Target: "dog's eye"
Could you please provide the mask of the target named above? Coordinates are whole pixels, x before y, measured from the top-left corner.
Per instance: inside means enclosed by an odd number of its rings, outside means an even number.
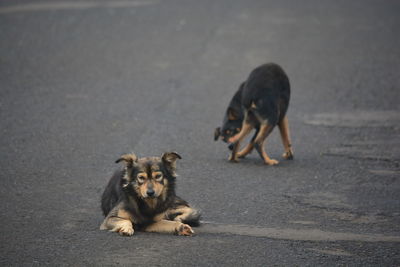
[[[229,135],[231,132],[230,130],[227,130],[226,133],[227,134]]]
[[[161,174],[157,174],[156,173],[155,178],[157,181],[161,181],[163,179],[163,175]]]
[[[139,183],[143,183],[145,179],[145,176],[143,175],[139,175],[138,174],[137,179]]]

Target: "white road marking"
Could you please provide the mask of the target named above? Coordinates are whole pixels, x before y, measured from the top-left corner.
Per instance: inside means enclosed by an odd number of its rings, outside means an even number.
[[[325,254],[337,256],[354,256],[354,255],[346,251],[339,249],[318,249],[310,248],[312,249],[308,249],[308,250],[320,253],[321,254]]]
[[[202,233],[228,234],[257,237],[264,237],[273,239],[307,241],[331,241],[329,242],[339,241],[374,242],[391,242],[400,243],[400,236],[376,234],[362,234],[347,232],[335,232],[325,231],[318,229],[299,229],[262,227],[249,225],[224,224],[211,222],[202,222],[201,226],[196,232],[201,234]]]
[[[352,128],[367,127],[391,127],[399,125],[400,121],[400,112],[395,110],[381,111],[374,111],[367,110],[363,111],[359,111],[339,113],[319,113],[308,116],[305,117],[304,122],[307,124],[318,126],[339,127],[348,127]]]
[[[26,4],[14,5],[4,7],[0,8],[0,14],[7,14],[25,12],[52,11],[63,10],[81,10],[93,8],[117,8],[138,7],[152,5],[158,3],[159,1],[150,0],[146,1],[131,1],[115,0],[113,1],[96,2],[94,1],[78,1],[74,2],[70,1],[50,2],[42,2]]]

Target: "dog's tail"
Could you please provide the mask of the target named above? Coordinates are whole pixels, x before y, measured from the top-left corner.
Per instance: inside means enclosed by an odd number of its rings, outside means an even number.
[[[200,224],[201,212],[197,210],[193,209],[192,208],[192,212],[187,215],[183,220],[182,218],[182,223],[184,223],[194,227],[200,226]]]

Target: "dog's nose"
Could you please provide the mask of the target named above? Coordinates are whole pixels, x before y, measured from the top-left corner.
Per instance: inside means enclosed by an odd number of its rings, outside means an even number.
[[[146,193],[147,195],[147,196],[151,197],[154,196],[155,192],[153,189],[148,189]]]

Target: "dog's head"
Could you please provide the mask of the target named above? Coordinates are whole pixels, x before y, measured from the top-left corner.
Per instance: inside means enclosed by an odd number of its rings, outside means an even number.
[[[225,142],[229,142],[229,139],[239,133],[242,127],[242,123],[244,118],[244,114],[242,109],[242,105],[241,101],[242,97],[242,92],[246,83],[244,82],[240,84],[239,88],[233,97],[225,113],[223,121],[222,127],[216,127],[214,134],[214,140],[216,141],[220,138]]]
[[[222,127],[218,127],[215,129],[214,136],[214,140],[217,141],[220,137],[224,142],[228,142],[230,138],[234,136],[239,133],[242,127],[242,123],[243,119],[241,115],[240,115],[242,111],[229,107],[227,110],[224,118]]]
[[[131,186],[139,197],[143,199],[160,198],[166,197],[169,184],[176,178],[176,160],[182,158],[177,152],[166,152],[160,157],[151,157],[139,158],[134,154],[126,154],[121,156],[115,163],[124,162],[126,166],[126,174],[123,178],[122,186],[127,187]]]

